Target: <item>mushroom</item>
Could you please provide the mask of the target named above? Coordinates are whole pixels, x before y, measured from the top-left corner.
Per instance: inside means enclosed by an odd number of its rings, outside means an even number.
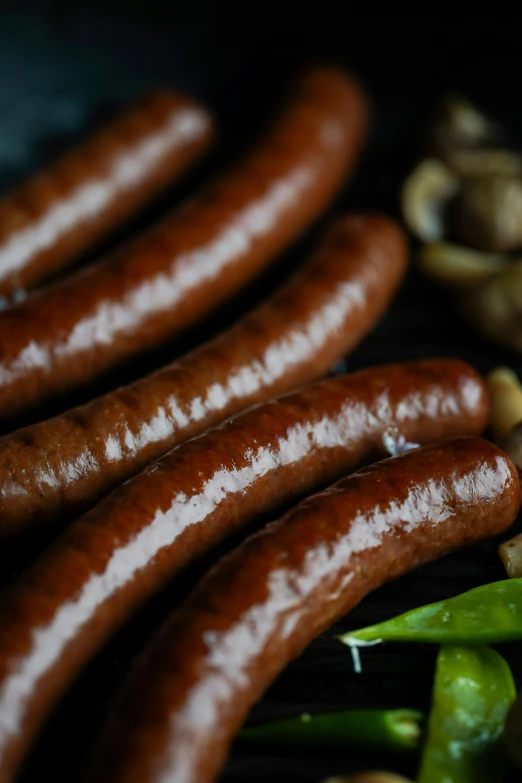
[[[522,474],[522,422],[520,422],[512,428],[508,434],[503,445],[503,447],[515,464],[521,474]]]
[[[458,239],[481,249],[493,251],[507,251],[522,244],[522,154],[505,147],[506,133],[502,127],[484,115],[471,104],[459,96],[450,96],[445,101],[430,133],[429,146],[432,155],[442,161],[446,168],[462,185],[460,195],[456,202],[456,227]]]
[[[514,372],[506,367],[498,367],[489,374],[487,381],[491,398],[491,412],[490,425],[495,441],[504,448],[511,458],[520,472],[522,468],[522,385]],[[510,578],[522,577],[522,535],[518,535],[500,545],[498,551],[507,573]]]
[[[510,264],[510,259],[500,254],[488,254],[459,245],[443,242],[428,243],[419,250],[419,265],[424,272],[446,286],[457,289],[464,289],[490,278],[507,268]]]
[[[522,259],[513,258],[512,251],[522,246],[522,153],[509,148],[507,134],[503,128],[461,97],[452,96],[447,99],[431,129],[427,147],[431,156],[420,162],[403,184],[401,203],[404,218],[410,230],[424,243],[419,252],[419,266],[433,279],[459,293],[461,311],[475,328],[487,337],[522,353]]]
[[[404,183],[401,196],[403,215],[411,231],[420,239],[426,242],[430,242],[441,239],[445,232],[445,218],[447,207],[458,191],[459,187],[458,180],[444,164],[435,159],[426,159],[417,166]]]
[[[522,533],[499,545],[498,552],[507,573],[510,578],[517,578],[522,577]]]
[[[486,337],[515,351],[522,352],[522,261],[510,265],[504,272],[471,289],[462,297],[460,305],[461,311],[470,324]]]
[[[447,151],[460,147],[477,147],[486,145],[499,139],[502,135],[500,127],[481,112],[461,95],[448,95],[443,99],[434,123],[430,141],[437,155],[444,158]]]
[[[482,177],[468,180],[462,183],[462,189],[455,203],[454,227],[460,240],[473,246],[487,251],[504,252],[522,246],[522,178],[518,176],[498,174],[490,177]]]
[[[462,149],[458,148],[447,152],[444,159],[449,168],[460,177],[467,178],[500,175],[522,175],[522,156],[510,150],[499,148],[483,149]]]
[[[522,159],[520,155],[505,148],[506,132],[500,125],[484,114],[462,97],[453,95],[444,100],[433,124],[428,140],[430,152],[442,160],[457,174],[464,177],[486,175],[498,173],[519,173],[522,169]]]
[[[489,375],[487,379],[491,400],[491,407],[490,426],[495,440],[499,445],[504,446],[507,437],[516,425],[522,423],[522,386],[516,374],[510,369],[506,367],[496,367]]]

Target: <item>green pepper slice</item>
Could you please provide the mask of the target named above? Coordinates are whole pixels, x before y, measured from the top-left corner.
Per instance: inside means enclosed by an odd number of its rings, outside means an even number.
[[[406,753],[418,749],[422,731],[423,713],[414,710],[404,709],[387,710],[379,709],[354,709],[345,711],[311,715],[306,713],[299,716],[265,723],[243,729],[238,736],[241,741],[263,745],[293,748],[298,747],[333,749],[343,749],[349,747],[365,748],[373,751]]]

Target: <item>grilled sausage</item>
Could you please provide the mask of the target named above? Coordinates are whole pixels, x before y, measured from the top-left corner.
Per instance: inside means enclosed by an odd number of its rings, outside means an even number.
[[[368,369],[350,376],[327,379],[254,408],[184,444],[109,495],[105,500],[70,527],[0,599],[0,783],[8,782],[46,714],[83,665],[124,620],[154,592],[164,586],[175,573],[250,519],[303,496],[338,478],[358,464],[384,455],[383,437],[395,426],[409,440],[423,442],[443,436],[482,431],[488,419],[488,400],[484,382],[466,365],[458,361],[437,360]]]
[[[144,379],[61,416],[0,439],[0,535],[9,535],[51,519],[72,517],[170,449],[242,409],[324,374],[335,360],[357,344],[384,311],[404,274],[407,250],[401,230],[386,218],[355,216],[337,222],[308,264],[274,297],[229,330],[172,365]]]
[[[121,116],[102,131],[37,175],[0,201],[0,295],[9,296],[17,290],[30,287],[65,266],[78,254],[89,248],[181,173],[206,150],[213,135],[212,119],[203,107],[175,92],[163,91],[154,94]]]
[[[0,414],[4,417],[78,384],[185,328],[233,293],[297,235],[323,209],[339,188],[359,151],[366,123],[365,101],[357,85],[349,77],[333,69],[320,68],[303,76],[293,99],[272,130],[242,164],[133,243],[104,260],[0,313]]]
[[[310,642],[378,586],[448,552],[502,532],[513,522],[520,504],[519,479],[513,464],[498,448],[476,437],[435,444],[375,465],[340,481],[325,491],[306,500],[276,522],[250,538],[213,568],[185,604],[174,614],[153,641],[127,684],[89,782],[108,783],[205,783],[214,780],[224,762],[231,741],[251,707],[286,664],[301,653]]]

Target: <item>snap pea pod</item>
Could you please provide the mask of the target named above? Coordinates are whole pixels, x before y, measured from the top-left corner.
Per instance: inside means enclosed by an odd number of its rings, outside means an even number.
[[[346,633],[339,637],[340,641],[352,648],[388,641],[415,642],[472,645],[513,641],[522,639],[522,578],[505,580],[481,586],[455,597],[412,610],[384,622]]]
[[[423,713],[414,710],[404,709],[387,710],[377,709],[355,709],[346,711],[311,715],[306,713],[299,716],[265,723],[243,729],[238,736],[241,741],[263,745],[293,748],[300,747],[326,749],[343,749],[349,747],[367,748],[373,751],[407,753],[418,749],[422,731]]]
[[[506,744],[510,755],[515,765],[522,771],[522,692],[520,692],[517,700],[511,709],[508,716],[505,735]]]
[[[499,783],[503,780],[506,764],[505,752],[501,739],[508,711],[515,697],[515,688],[509,665],[496,651],[484,646],[467,647],[443,646],[438,655],[431,712],[428,725],[427,738],[424,746],[418,783]]]

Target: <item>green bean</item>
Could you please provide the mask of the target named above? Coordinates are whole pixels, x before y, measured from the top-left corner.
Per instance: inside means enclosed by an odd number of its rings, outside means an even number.
[[[422,728],[423,714],[415,710],[403,709],[388,710],[374,709],[354,709],[348,711],[311,715],[306,713],[300,716],[270,722],[243,729],[239,735],[239,739],[249,743],[290,748],[294,747],[341,749],[349,747],[367,748],[374,751],[406,753],[418,749]]]
[[[485,646],[469,647],[441,647],[438,657],[433,694],[432,710],[430,714],[426,742],[424,747],[418,783],[501,783],[505,769],[506,758],[501,739],[508,711],[515,697],[515,688],[510,669],[505,660],[495,651]]]
[[[484,585],[455,597],[412,610],[384,622],[344,634],[339,637],[340,641],[352,648],[388,641],[418,642],[471,645],[513,641],[522,639],[522,577]]]

